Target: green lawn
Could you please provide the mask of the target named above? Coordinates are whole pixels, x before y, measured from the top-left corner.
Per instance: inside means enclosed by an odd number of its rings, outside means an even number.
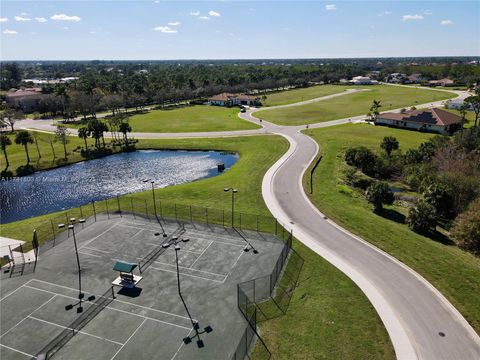
[[[337,359],[394,359],[394,352],[385,329],[370,303],[353,282],[331,265],[298,242],[294,242],[294,247],[306,261],[300,277],[300,281],[287,314],[281,317],[261,324],[261,333],[276,358],[289,359],[300,356],[306,359],[320,358]],[[201,180],[191,183],[156,190],[157,200],[229,210],[230,206],[230,195],[223,192],[223,188],[232,186],[240,190],[236,196],[236,209],[240,212],[269,215],[261,194],[261,182],[266,171],[288,148],[288,141],[278,136],[252,136],[248,137],[217,139],[141,140],[137,147],[146,148],[212,149],[239,152],[241,157],[231,169],[219,176]],[[60,212],[21,221],[1,226],[1,235],[30,241],[32,229],[40,224],[64,213]],[[138,197],[151,200],[151,191],[134,194]],[[120,198],[128,204],[128,196]],[[75,210],[70,210],[69,214],[75,214]]]
[[[319,85],[306,88],[302,88],[283,91],[272,93],[267,95],[267,100],[265,101],[262,100],[265,106],[273,106],[282,105],[299,102],[312,99],[345,91],[348,87],[341,85]]]
[[[167,110],[152,110],[142,114],[133,115],[128,118],[133,132],[201,132],[254,129],[259,128],[259,126],[250,122],[243,120],[238,117],[239,107],[228,108],[215,106],[207,106],[197,105],[171,109]],[[67,124],[68,127],[76,128],[86,125],[72,124]]]
[[[376,86],[364,86],[346,87],[351,88],[365,89],[370,90],[346,95],[327,100],[289,108],[277,109],[267,109],[261,110],[255,113],[256,117],[278,124],[285,125],[298,125],[315,123],[367,114],[371,105],[373,100],[380,100],[382,105],[379,111],[386,111],[392,109],[410,106],[413,104],[420,104],[454,97],[457,95],[433,90],[413,89],[405,87],[400,87],[384,85]]]
[[[314,193],[311,197],[314,204],[329,217],[341,225],[392,255],[422,275],[444,294],[478,332],[480,331],[480,259],[451,245],[445,245],[412,232],[406,225],[374,214],[366,200],[338,181],[341,169],[344,165],[343,153],[348,147],[362,145],[380,151],[379,144],[383,137],[391,135],[397,138],[403,151],[416,146],[433,135],[411,131],[373,126],[364,124],[352,125],[348,124],[329,128],[307,131],[320,145],[323,158],[314,175]],[[394,206],[386,208],[399,212],[403,211]],[[310,179],[309,178],[304,179],[306,187]]]

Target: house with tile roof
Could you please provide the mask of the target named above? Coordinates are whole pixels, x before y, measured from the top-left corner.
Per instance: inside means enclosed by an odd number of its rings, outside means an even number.
[[[256,96],[244,94],[221,93],[214,96],[208,99],[208,105],[225,106],[246,105],[250,106],[251,105],[258,105],[260,102],[260,98]]]
[[[430,108],[432,109],[414,110],[409,110],[399,113],[390,112],[379,114],[375,120],[375,125],[382,125],[400,128],[403,128],[429,132],[434,132],[442,134],[450,134],[462,128],[462,118],[459,116],[444,110],[436,108]]]
[[[8,91],[6,95],[6,101],[8,105],[12,107],[19,108],[25,113],[29,113],[37,110],[40,103],[41,99],[47,96],[43,93],[41,88],[23,88],[17,89],[13,88]]]

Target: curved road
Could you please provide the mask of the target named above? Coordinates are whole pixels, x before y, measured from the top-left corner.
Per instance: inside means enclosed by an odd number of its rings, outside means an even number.
[[[290,147],[287,153],[268,170],[263,180],[262,193],[265,201],[271,213],[288,227],[292,228],[297,238],[307,246],[330,262],[353,280],[362,290],[372,303],[386,327],[392,341],[398,359],[467,360],[480,360],[480,338],[456,309],[434,287],[418,274],[394,258],[358,237],[341,228],[318,211],[305,194],[302,184],[303,175],[318,152],[318,146],[314,140],[300,132],[306,126],[279,126],[256,118],[251,114],[258,109],[251,109],[245,113],[239,114],[241,118],[261,125],[264,129],[205,133],[132,133],[135,138],[209,137],[251,135],[263,133],[278,134],[289,140]],[[365,115],[309,125],[310,129],[363,120]],[[51,131],[52,122],[39,128],[36,122],[25,120],[18,125],[23,128],[34,128],[46,131]],[[417,107],[439,106],[442,102],[418,105]],[[455,92],[461,98],[466,96],[465,92]],[[320,101],[328,96],[312,100]]]

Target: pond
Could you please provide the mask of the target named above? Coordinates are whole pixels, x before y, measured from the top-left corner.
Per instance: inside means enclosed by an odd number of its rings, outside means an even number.
[[[155,180],[154,186],[160,188],[194,181],[200,179],[218,175],[217,164],[223,163],[228,170],[238,159],[238,155],[211,151],[177,151],[155,150],[142,150],[117,154],[93,160],[86,161],[50,170],[36,172],[32,175],[11,180],[0,181],[0,198],[1,202],[0,217],[0,223],[6,223],[79,206],[89,202],[101,200],[119,195],[147,190],[152,188],[150,182],[142,182],[146,179]]]

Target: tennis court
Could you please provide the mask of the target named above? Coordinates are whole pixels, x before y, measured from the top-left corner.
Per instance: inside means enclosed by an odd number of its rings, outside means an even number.
[[[271,272],[284,246],[276,237],[262,234],[193,223],[161,222],[169,237],[165,237],[158,223],[126,215],[120,218],[98,221],[88,226],[76,225],[76,236],[82,272],[82,289],[85,295],[82,305],[84,314],[97,307],[98,311],[79,332],[55,353],[54,357],[60,359],[221,359],[231,359],[245,328],[245,321],[237,307],[237,284]],[[27,359],[37,356],[55,337],[68,329],[74,321],[83,315],[76,312],[78,297],[78,274],[72,235],[60,244],[41,254],[35,272],[2,280],[0,304],[1,319],[0,336],[0,359]],[[112,281],[119,275],[111,269],[116,261],[140,263],[142,280],[132,291],[113,286],[114,293],[110,295]],[[191,321],[178,294],[175,256],[177,252],[182,294],[194,321],[199,323],[200,331],[209,325],[214,331],[200,335],[204,343],[204,348],[198,348],[195,340],[185,345],[183,338],[194,335]],[[172,239],[172,233],[178,237],[180,250],[176,251],[173,246],[162,248],[161,244]],[[244,250],[247,244],[245,238],[259,253]],[[100,309],[98,299],[108,299]],[[148,254],[155,254],[154,258],[145,259]],[[86,300],[93,294],[95,301]],[[72,304],[73,308],[67,311],[65,307]]]

